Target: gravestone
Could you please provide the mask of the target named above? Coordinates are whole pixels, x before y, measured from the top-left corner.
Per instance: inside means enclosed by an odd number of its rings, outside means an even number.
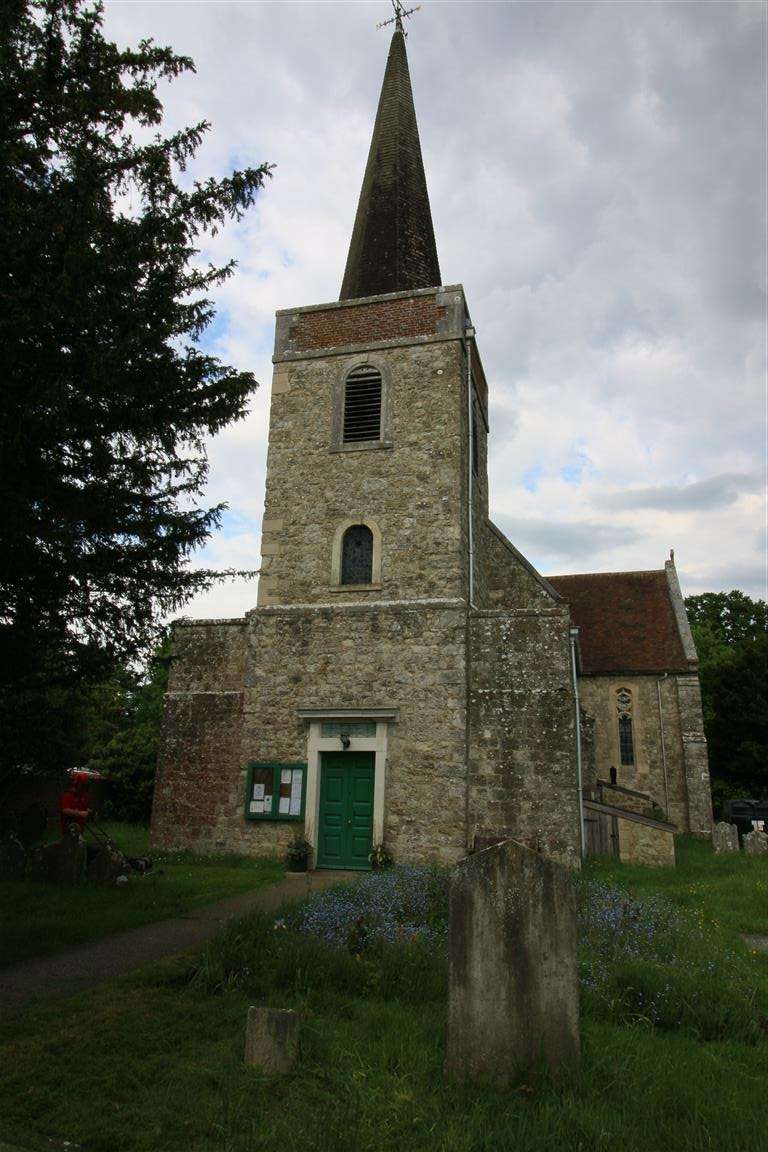
[[[84,883],[87,860],[87,850],[77,825],[71,824],[59,842],[35,846],[29,857],[29,870],[30,878],[67,886],[76,886]]]
[[[738,830],[736,825],[722,821],[715,825],[712,834],[712,843],[715,854],[739,852]]]
[[[542,1062],[552,1071],[576,1070],[580,1060],[576,904],[570,870],[509,839],[463,860],[451,875],[449,934],[449,999],[446,1074],[455,1079],[481,1079],[503,1087],[510,1085],[521,1070]]]
[[[246,1031],[245,1062],[256,1066],[267,1075],[277,1075],[287,1073],[296,1061],[299,1049],[299,1031],[300,1019],[296,1012],[288,1010],[281,1010],[258,1006],[251,1006],[248,1011]]]
[[[115,883],[118,877],[126,873],[129,868],[127,859],[114,842],[108,841],[94,854],[87,864],[86,873],[86,878],[89,882],[101,885],[107,885]]]
[[[758,856],[764,856],[768,855],[768,835],[762,830],[756,829],[744,836],[743,841],[744,847],[747,855]]]

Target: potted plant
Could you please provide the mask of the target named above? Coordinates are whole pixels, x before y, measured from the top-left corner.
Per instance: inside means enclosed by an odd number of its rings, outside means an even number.
[[[373,870],[383,870],[390,867],[394,864],[393,858],[386,848],[384,844],[381,843],[374,846],[373,850],[369,855],[369,860]]]
[[[289,872],[307,872],[308,864],[312,851],[312,846],[303,835],[297,835],[289,846],[286,854],[287,868]]]

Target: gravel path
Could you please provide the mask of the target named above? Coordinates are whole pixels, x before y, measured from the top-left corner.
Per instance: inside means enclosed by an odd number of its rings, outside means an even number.
[[[313,892],[358,877],[359,873],[324,871],[311,873],[288,875],[282,880],[253,892],[243,893],[191,911],[182,917],[162,920],[71,948],[59,953],[0,969],[0,1012],[4,1016],[34,1000],[72,995],[147,964],[187,952],[214,936],[227,921],[255,910],[272,911],[289,901],[305,898]]]

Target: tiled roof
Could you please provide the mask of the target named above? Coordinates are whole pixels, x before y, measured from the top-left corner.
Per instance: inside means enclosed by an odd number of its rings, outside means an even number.
[[[342,300],[438,286],[441,280],[403,33],[398,27],[392,39],[340,296]]]
[[[585,574],[551,577],[547,579],[569,604],[574,624],[579,628],[579,643],[583,671],[587,673],[687,671],[688,666],[672,605],[666,573],[662,570],[649,571]]]

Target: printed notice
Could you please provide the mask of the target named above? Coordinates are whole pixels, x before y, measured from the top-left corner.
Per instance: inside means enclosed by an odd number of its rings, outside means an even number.
[[[279,813],[287,815],[290,814],[290,797],[285,797],[281,796],[279,800]]]
[[[291,784],[290,805],[290,815],[299,815],[301,811],[301,800],[303,772],[300,768],[299,770],[294,770]]]
[[[281,784],[290,784],[291,780],[291,769],[290,768],[286,769],[281,769]]]
[[[263,801],[264,797],[265,789],[265,785],[263,784],[255,783],[253,787],[253,799],[256,801]]]

